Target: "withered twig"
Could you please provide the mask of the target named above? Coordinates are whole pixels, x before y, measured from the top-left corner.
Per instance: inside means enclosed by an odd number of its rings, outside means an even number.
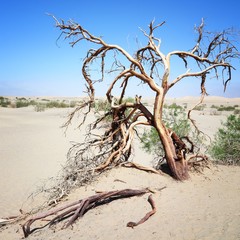
[[[148,201],[150,204],[152,208],[152,211],[148,212],[140,221],[136,222],[129,222],[127,223],[127,227],[131,227],[133,228],[143,223],[149,219],[152,215],[156,213],[156,207],[154,202],[152,198],[152,193],[150,196],[149,194]]]

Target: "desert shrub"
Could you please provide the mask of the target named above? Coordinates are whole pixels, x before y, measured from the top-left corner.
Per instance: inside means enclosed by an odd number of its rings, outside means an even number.
[[[218,108],[216,109],[219,111],[234,111],[235,109],[235,107],[233,106],[222,106],[222,105]]]
[[[211,108],[214,108],[218,110],[216,111],[234,111],[237,106],[238,108],[238,105],[231,106],[227,106],[221,105],[220,106],[212,105]]]
[[[17,99],[15,105],[16,103],[16,108],[28,107],[30,104],[28,100],[24,98],[19,98]]]
[[[8,98],[0,96],[0,106],[4,107],[8,107],[11,103],[11,102]]]
[[[210,154],[216,161],[217,162],[223,164],[235,164],[240,165],[240,116],[233,115],[229,115],[226,121],[227,122],[222,122],[222,127],[218,129],[213,142],[210,149]]]
[[[46,107],[49,108],[58,108],[59,106],[59,102],[55,101],[50,101],[46,103]]]
[[[163,112],[163,119],[166,127],[172,129],[185,143],[190,149],[191,147],[188,142],[184,140],[184,137],[188,136],[191,140],[195,147],[194,150],[195,153],[199,151],[200,149],[205,151],[206,147],[204,141],[205,139],[204,134],[199,134],[197,130],[191,127],[186,113],[183,107],[175,104],[169,106],[165,105]],[[164,159],[165,153],[157,132],[155,128],[151,127],[149,130],[145,130],[141,137],[141,141],[142,149],[148,153],[152,154],[154,158],[153,165],[157,168],[159,168]]]

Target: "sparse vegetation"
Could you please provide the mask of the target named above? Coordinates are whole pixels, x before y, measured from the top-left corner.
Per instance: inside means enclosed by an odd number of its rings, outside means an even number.
[[[239,106],[237,105],[232,106],[228,106],[220,105],[221,106],[212,105],[211,108],[213,108],[217,110],[218,111],[233,111]]]
[[[229,115],[231,116],[228,116],[227,121],[222,123],[223,128],[219,128],[217,133],[215,136],[214,141],[210,149],[210,153],[212,157],[216,160],[217,163],[225,164],[229,164],[240,165],[240,150],[239,152],[240,146],[240,116],[233,115]]]
[[[34,100],[30,98],[28,99],[24,97],[19,98],[19,97],[14,98],[16,99],[11,99],[4,97],[1,96],[0,99],[0,106],[2,107],[19,108],[31,106],[34,106],[34,110],[38,112],[44,111],[45,109],[50,108],[68,108],[68,107],[72,108],[76,106],[77,105],[77,101],[73,101],[67,102],[65,100],[61,101],[57,100],[41,99],[41,100],[37,98],[38,99]]]
[[[233,106],[221,106],[216,110],[221,111],[234,111],[235,109],[235,107]]]
[[[17,98],[15,104],[16,104],[16,108],[28,107],[30,104],[30,102],[25,98]]]

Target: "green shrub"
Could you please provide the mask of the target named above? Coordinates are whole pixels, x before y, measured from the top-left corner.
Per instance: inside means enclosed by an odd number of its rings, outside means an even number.
[[[20,98],[16,100],[16,108],[28,107],[30,105],[28,100],[27,100],[24,98]]]
[[[166,108],[173,109],[178,109],[182,110],[184,108],[182,106],[175,104],[177,103],[173,103],[170,105],[165,105]]]
[[[212,105],[211,108],[214,108],[218,110],[216,111],[234,111],[237,106],[238,108],[238,105],[231,106],[227,106],[221,105],[220,106]]]
[[[11,101],[7,98],[0,96],[0,106],[4,107],[8,107],[11,103]]]
[[[164,122],[168,128],[171,128],[180,138],[188,135],[191,129],[185,112],[180,108],[175,105],[167,109],[166,108],[163,110],[163,114]],[[157,132],[155,128],[153,127],[152,126],[150,130],[145,130],[141,138],[142,146],[143,150],[144,150],[149,153],[153,153],[154,157],[160,158],[164,156],[164,154],[163,147],[161,143]]]
[[[216,109],[219,111],[234,111],[235,109],[235,107],[233,106],[222,106],[222,105],[218,108]]]
[[[240,116],[230,115],[225,122],[222,123],[223,128],[219,128],[217,133],[215,136],[214,141],[211,146],[210,150],[210,154],[218,163],[225,164],[235,164],[240,165]]]

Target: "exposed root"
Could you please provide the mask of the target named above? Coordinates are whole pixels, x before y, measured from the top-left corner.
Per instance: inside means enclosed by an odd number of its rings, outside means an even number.
[[[199,173],[202,173],[203,172],[205,168],[209,168],[210,163],[207,156],[203,155],[193,155],[195,156],[191,156],[188,160],[188,167],[191,171]]]

